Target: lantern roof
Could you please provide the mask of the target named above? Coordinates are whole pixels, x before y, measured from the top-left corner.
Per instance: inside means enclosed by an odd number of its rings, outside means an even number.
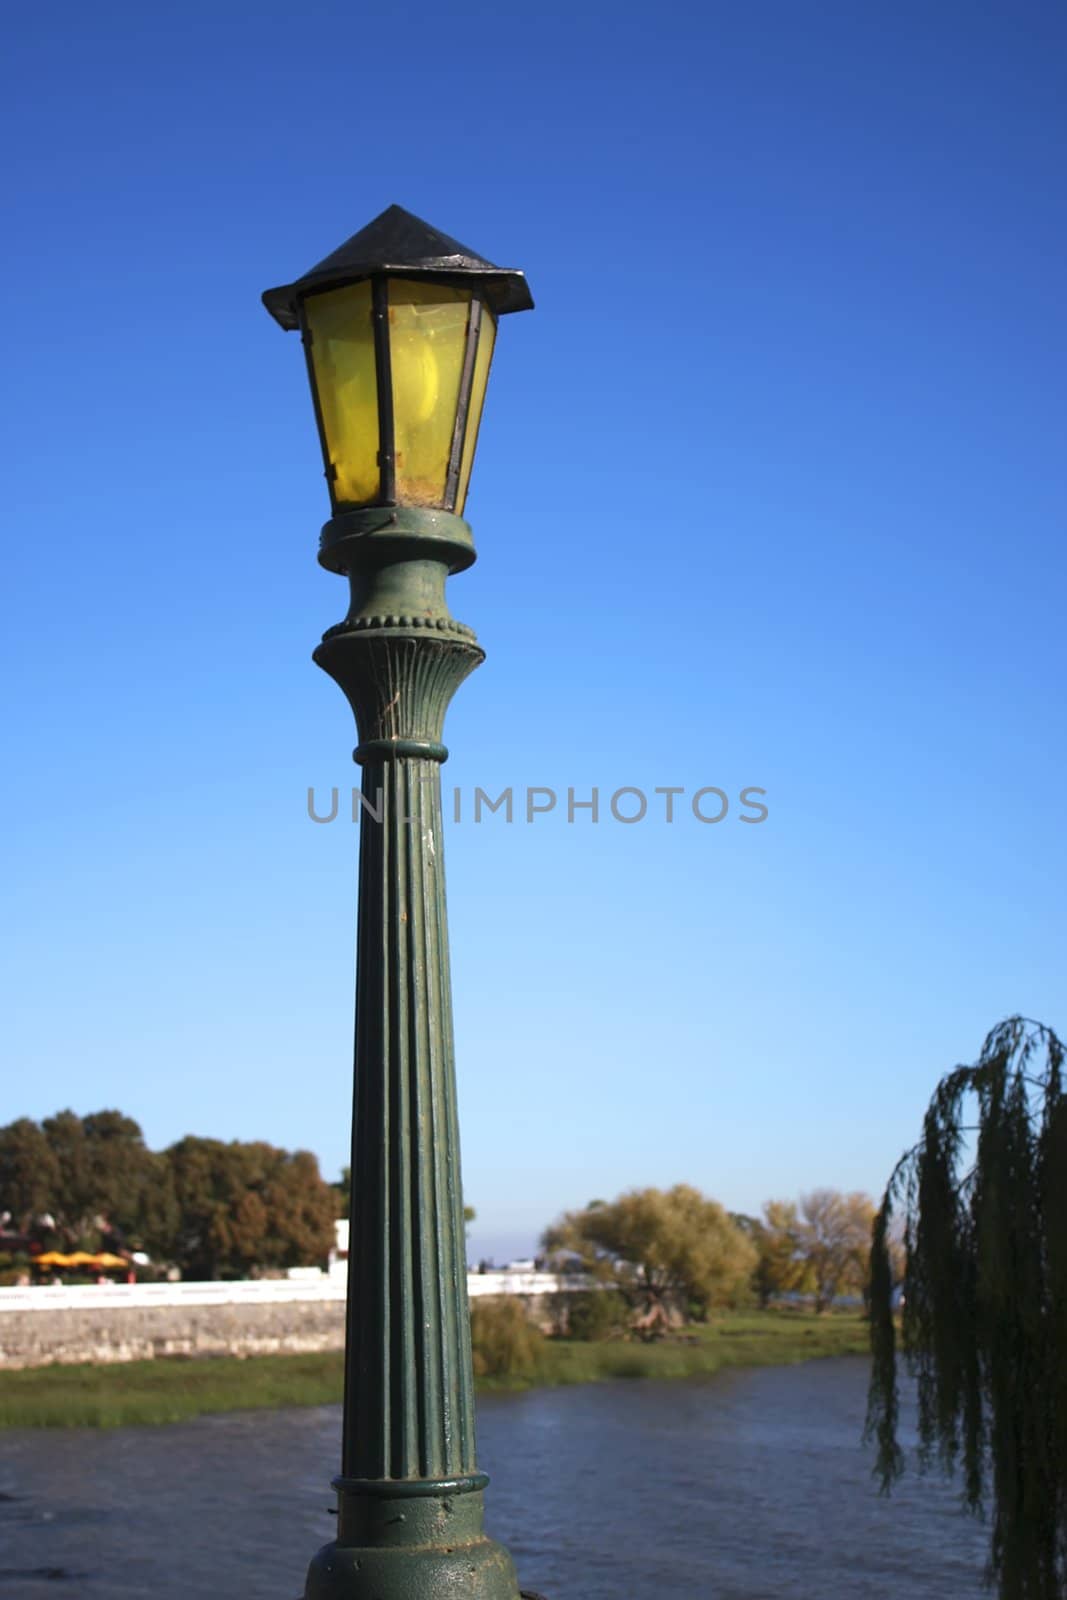
[[[298,308],[300,300],[308,293],[338,287],[384,272],[461,283],[470,280],[481,286],[492,311],[501,314],[533,308],[533,300],[522,271],[497,267],[396,204],[391,206],[292,284],[267,290],[261,298],[268,311],[285,330],[294,330],[299,326]]]

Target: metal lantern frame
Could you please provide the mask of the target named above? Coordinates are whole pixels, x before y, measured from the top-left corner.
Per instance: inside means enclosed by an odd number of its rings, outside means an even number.
[[[462,290],[471,294],[457,401],[442,497],[433,502],[436,509],[455,512],[468,429],[481,419],[470,415],[480,341],[485,337],[486,320],[534,306],[523,272],[499,267],[397,205],[392,206],[294,283],[264,292],[263,304],[284,329],[301,333],[332,508],[335,514],[375,506],[392,507],[405,502],[397,496],[396,424],[390,331],[390,281],[414,280]],[[338,498],[334,488],[336,475],[324,418],[319,379],[315,372],[306,303],[312,297],[370,280],[378,420],[378,494],[373,498],[356,502]]]

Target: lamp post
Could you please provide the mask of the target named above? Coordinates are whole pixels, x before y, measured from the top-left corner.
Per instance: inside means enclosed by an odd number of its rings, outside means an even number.
[[[443,722],[452,694],[484,657],[472,630],[450,616],[444,580],[476,559],[469,527],[462,517],[499,315],[533,307],[523,274],[494,266],[394,205],[296,282],[264,293],[264,305],[282,328],[301,331],[334,514],[322,530],[319,562],[350,581],[350,606],[344,621],[327,631],[313,658],[342,688],[356,717],[362,780],[351,1217],[341,1475],[333,1479],[338,1501],[337,1537],[311,1560],[304,1596],[311,1600],[518,1600],[518,1584],[508,1551],[482,1532],[484,1475],[477,1470],[443,859],[440,780]]]

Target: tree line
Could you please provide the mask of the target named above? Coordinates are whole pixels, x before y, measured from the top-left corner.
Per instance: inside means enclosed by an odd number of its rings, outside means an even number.
[[[82,1116],[66,1109],[38,1123],[22,1117],[0,1131],[0,1252],[95,1249],[145,1252],[155,1264],[176,1267],[185,1278],[213,1280],[324,1262],[334,1242],[334,1220],[347,1212],[347,1170],[335,1186],[323,1180],[316,1157],[308,1151],[289,1152],[262,1141],[226,1141],[189,1135],[159,1152],[148,1149],[138,1122],[114,1109]],[[614,1289],[636,1321],[647,1317],[650,1330],[665,1317],[706,1317],[715,1306],[757,1301],[762,1307],[789,1293],[809,1295],[822,1311],[840,1294],[866,1294],[873,1205],[868,1196],[818,1188],[795,1201],[769,1200],[758,1217],[730,1212],[692,1187],[681,1183],[668,1190],[640,1189],[563,1214],[543,1235],[543,1247],[553,1265]]]
[[[668,1190],[634,1189],[609,1202],[595,1199],[582,1209],[565,1213],[542,1237],[542,1245],[557,1271],[581,1273],[614,1292],[627,1311],[630,1326],[652,1332],[680,1319],[705,1320],[713,1309],[757,1301],[761,1307],[793,1293],[812,1297],[817,1311],[826,1311],[839,1295],[868,1296],[871,1231],[876,1211],[870,1196],[822,1188],[801,1196],[799,1201],[768,1200],[759,1218],[731,1212],[690,1185],[680,1184]]]
[[[235,1278],[305,1264],[324,1264],[334,1241],[334,1221],[339,1209],[337,1190],[322,1178],[316,1156],[306,1151],[289,1152],[261,1141],[226,1141],[189,1135],[159,1153],[148,1149],[138,1122],[113,1109],[80,1116],[66,1109],[38,1123],[23,1117],[0,1129],[0,1218],[0,1250],[12,1257],[53,1249],[143,1251],[156,1263],[173,1266],[190,1279]]]

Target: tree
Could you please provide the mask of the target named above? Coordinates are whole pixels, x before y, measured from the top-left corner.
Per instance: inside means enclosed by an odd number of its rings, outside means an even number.
[[[91,1227],[91,1219],[96,1209],[90,1183],[89,1158],[82,1119],[69,1109],[43,1119],[41,1127],[55,1163],[56,1181],[50,1210],[72,1243],[78,1242]]]
[[[325,1260],[334,1240],[335,1192],[321,1177],[316,1158],[308,1152],[289,1153],[263,1142],[230,1142],[187,1136],[167,1151],[179,1217],[172,1253],[185,1275],[194,1278],[241,1277],[258,1268],[278,1269]]]
[[[887,1254],[890,1279],[890,1291],[894,1299],[903,1293],[907,1270],[907,1254],[906,1231],[904,1219],[898,1216],[892,1219],[885,1236],[884,1247]],[[871,1275],[868,1271],[867,1288],[865,1298],[868,1314],[871,1308]]]
[[[886,1491],[904,1470],[898,1438],[898,1389],[891,1233],[898,1216],[904,1218],[906,1251],[902,1343],[907,1362],[918,1381],[920,1469],[937,1460],[946,1471],[962,1468],[965,1504],[976,1514],[992,1502],[990,1566],[1002,1600],[1060,1600],[1067,1591],[1067,1224],[1067,1102],[1063,1090],[1064,1046],[1050,1028],[1015,1015],[990,1031],[976,1064],[958,1067],[942,1079],[929,1105],[919,1143],[902,1157],[890,1179],[873,1227],[871,1311],[872,1370],[866,1434],[878,1444],[876,1471]]]
[[[101,1110],[82,1117],[67,1109],[37,1124],[25,1118],[0,1129],[0,1206],[21,1226],[45,1211],[54,1216],[61,1246],[145,1249],[154,1257],[177,1261],[190,1276],[242,1275],[255,1268],[277,1269],[325,1260],[333,1244],[338,1194],[321,1178],[316,1158],[308,1152],[289,1153],[265,1143],[233,1143],[189,1137],[160,1155],[147,1149],[139,1124],[116,1110]]]
[[[209,1279],[217,1277],[224,1262],[228,1264],[234,1246],[229,1221],[243,1184],[237,1173],[231,1148],[221,1141],[188,1135],[165,1151],[178,1207],[178,1223],[169,1253],[185,1277]]]
[[[601,1282],[613,1285],[635,1311],[654,1312],[680,1311],[686,1315],[705,1316],[713,1304],[730,1301],[743,1291],[756,1263],[756,1249],[719,1204],[688,1185],[680,1184],[665,1192],[654,1188],[629,1191],[610,1203],[595,1201],[581,1211],[567,1213],[543,1234],[543,1247],[559,1261],[569,1260]]]
[[[753,1286],[761,1308],[765,1309],[776,1296],[806,1290],[812,1285],[811,1269],[804,1252],[800,1222],[795,1203],[782,1200],[769,1200],[764,1205],[762,1218],[741,1217],[735,1218],[751,1240],[757,1252],[757,1260],[753,1276]]]
[[[351,1187],[351,1167],[346,1165],[341,1168],[340,1179],[330,1185],[336,1195],[335,1206],[336,1217],[342,1219],[348,1219],[350,1215]]]
[[[21,1118],[0,1129],[0,1211],[10,1211],[14,1232],[27,1230],[35,1217],[52,1209],[59,1184],[59,1170],[55,1155],[39,1126],[29,1118]]]
[[[174,1198],[165,1161],[147,1149],[139,1124],[116,1110],[103,1110],[80,1117],[69,1109],[43,1120],[41,1134],[49,1152],[49,1204],[59,1229],[69,1244],[98,1247],[106,1234],[109,1247],[124,1243],[156,1253],[164,1251],[175,1227]]]
[[[300,1150],[290,1153],[266,1145],[255,1147],[265,1152],[262,1194],[267,1213],[267,1233],[266,1250],[260,1265],[281,1268],[297,1265],[324,1263],[335,1242],[335,1204],[330,1186],[322,1179],[317,1158],[310,1152]]]
[[[104,1222],[115,1243],[144,1249],[153,1255],[163,1253],[176,1224],[176,1203],[167,1162],[146,1148],[139,1123],[117,1111],[107,1110],[88,1114],[82,1121],[87,1162],[86,1212],[93,1217],[94,1229]]]
[[[861,1193],[842,1194],[833,1189],[818,1189],[800,1198],[799,1245],[810,1272],[815,1294],[815,1311],[820,1313],[828,1309],[837,1295],[847,1290],[866,1294],[871,1231],[875,1209],[870,1197]]]

